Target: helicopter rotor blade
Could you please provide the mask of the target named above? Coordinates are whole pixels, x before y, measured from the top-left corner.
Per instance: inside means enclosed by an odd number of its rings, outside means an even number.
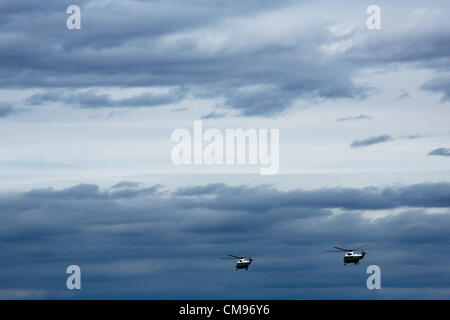
[[[360,251],[365,252],[365,250],[370,249],[376,248],[375,246],[369,247],[367,245],[363,245],[365,246],[362,246],[355,250],[362,250]]]
[[[237,256],[230,254],[227,255],[235,259],[241,259],[244,257]]]
[[[355,251],[352,249],[346,249],[338,247],[335,246],[334,248],[339,250],[348,252],[349,251]]]
[[[361,246],[354,250],[354,251],[363,250],[367,248],[367,245],[362,245],[364,246]]]

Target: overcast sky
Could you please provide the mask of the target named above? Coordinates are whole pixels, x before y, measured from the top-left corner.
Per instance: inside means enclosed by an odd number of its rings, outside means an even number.
[[[450,28],[448,1],[280,1],[216,1],[2,0],[0,4],[0,291],[0,298],[373,298],[450,298],[449,255],[450,233]],[[279,129],[280,166],[278,175],[260,176],[260,165],[174,165],[171,160],[171,132],[182,127],[192,132],[196,120],[202,120],[204,129]],[[322,252],[334,246],[356,246],[364,244],[375,246],[358,266],[343,266],[342,255]],[[233,263],[217,259],[226,254],[261,254],[248,271],[235,272]],[[82,267],[83,291],[71,292],[65,288],[65,268],[72,263]],[[372,292],[366,288],[366,266],[378,264],[382,271],[382,291]],[[73,3],[81,7],[81,30],[66,29],[66,8]],[[381,30],[368,30],[366,8],[373,3],[381,8]]]

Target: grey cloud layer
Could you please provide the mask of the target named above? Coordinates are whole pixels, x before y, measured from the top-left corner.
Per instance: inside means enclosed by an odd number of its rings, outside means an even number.
[[[172,89],[167,93],[161,94],[145,93],[127,98],[117,99],[113,99],[107,94],[98,94],[93,90],[85,92],[73,93],[62,92],[61,90],[35,94],[28,98],[27,102],[33,105],[40,105],[49,102],[63,102],[68,105],[74,106],[78,106],[82,108],[122,107],[147,107],[164,105],[181,101],[186,95],[186,90],[178,89]]]
[[[199,1],[188,2],[178,1],[130,1],[123,3],[84,2],[82,8],[83,15],[82,30],[70,31],[65,29],[65,8],[71,1],[39,1],[39,7],[31,1],[19,4],[15,1],[2,2],[1,20],[3,36],[0,54],[0,87],[64,88],[115,87],[150,87],[167,86],[186,89],[196,98],[223,98],[226,107],[234,109],[244,116],[277,114],[292,106],[299,99],[319,98],[324,99],[347,98],[362,99],[371,92],[369,88],[354,83],[353,76],[361,68],[396,63],[416,63],[432,69],[448,70],[448,32],[439,28],[429,28],[420,32],[388,33],[374,35],[343,53],[326,54],[321,47],[341,41],[346,41],[365,33],[364,29],[356,30],[344,36],[331,33],[327,24],[312,24],[303,31],[285,35],[282,41],[265,37],[254,37],[255,25],[242,23],[242,19],[257,18],[259,13],[292,5],[292,1],[249,1],[239,2]],[[176,102],[185,97],[174,90],[171,97],[138,96],[125,101],[115,101],[106,96],[75,94],[75,103],[84,107],[108,106],[117,107],[150,106]],[[51,90],[34,97],[32,101],[43,104],[55,99]],[[211,36],[227,39],[216,48],[213,39],[207,40]],[[73,95],[71,90],[60,99]]]
[[[42,290],[44,297],[64,297],[65,267],[71,263],[82,266],[84,287],[78,296],[88,298],[240,298],[352,298],[371,297],[365,286],[365,269],[343,269],[340,256],[326,254],[322,251],[334,245],[349,246],[365,243],[375,245],[381,250],[372,252],[364,263],[379,264],[383,269],[383,298],[425,298],[422,288],[433,288],[432,297],[448,298],[450,283],[446,273],[450,257],[448,253],[450,220],[450,183],[424,184],[386,188],[330,188],[326,189],[281,191],[269,186],[232,186],[221,184],[187,187],[168,192],[158,185],[138,189],[136,184],[128,181],[117,184],[108,190],[101,190],[98,186],[85,184],[60,190],[38,189],[20,193],[4,193],[0,195],[0,242],[3,260],[0,275],[0,289],[13,291],[17,289]],[[259,259],[245,276],[233,270],[233,266],[216,258],[230,252],[237,254],[263,254],[264,258]],[[395,208],[402,211],[373,221],[360,214],[365,210],[386,210]],[[432,208],[440,208],[440,214],[431,214]],[[396,294],[396,289],[402,289],[401,297]],[[427,266],[421,259],[427,254]],[[340,214],[332,213],[339,208]]]
[[[370,187],[362,189],[342,188],[326,188],[312,191],[300,190],[285,192],[278,191],[269,187],[258,187],[254,188],[244,187],[232,187],[222,184],[215,184],[198,187],[180,188],[175,195],[184,197],[214,195],[214,199],[206,198],[201,201],[192,202],[190,198],[186,200],[177,200],[184,205],[202,206],[210,208],[220,208],[230,210],[248,210],[264,212],[282,206],[316,208],[340,208],[348,210],[366,210],[391,209],[404,206],[409,207],[450,207],[450,184],[446,183],[439,184],[422,184],[399,188],[389,188],[381,189]],[[246,194],[245,202],[241,200],[240,194]]]

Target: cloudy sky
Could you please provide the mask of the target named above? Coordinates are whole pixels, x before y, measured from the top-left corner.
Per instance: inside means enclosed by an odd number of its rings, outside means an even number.
[[[207,1],[13,0],[1,0],[0,11],[0,298],[138,298],[171,299],[180,298],[343,299],[352,298],[383,299],[450,298],[450,127],[450,6],[447,1],[302,1],[280,0]],[[202,120],[204,129],[279,129],[279,174],[268,176],[259,175],[260,165],[175,165],[171,160],[171,132],[182,127],[193,133],[194,121]],[[323,253],[334,246],[351,247],[364,244],[374,247],[358,266],[343,266],[341,254]],[[260,255],[248,271],[235,272],[233,262],[217,259],[227,254]],[[67,291],[65,268],[74,263],[82,268],[82,291]],[[378,264],[382,272],[382,290],[375,292],[366,289],[366,266]],[[81,8],[81,30],[66,29],[66,7],[75,4]],[[381,8],[381,30],[368,30],[366,7],[374,4]]]

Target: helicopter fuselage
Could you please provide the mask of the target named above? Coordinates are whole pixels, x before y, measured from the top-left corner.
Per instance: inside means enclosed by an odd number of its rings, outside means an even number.
[[[360,264],[359,263],[359,261],[365,256],[365,252],[363,252],[360,254],[355,253],[352,251],[350,251],[346,253],[344,257],[344,265],[348,263]]]
[[[248,259],[243,258],[239,259],[238,260],[236,266],[236,270],[243,269],[248,270],[248,268],[252,261],[252,259]]]

